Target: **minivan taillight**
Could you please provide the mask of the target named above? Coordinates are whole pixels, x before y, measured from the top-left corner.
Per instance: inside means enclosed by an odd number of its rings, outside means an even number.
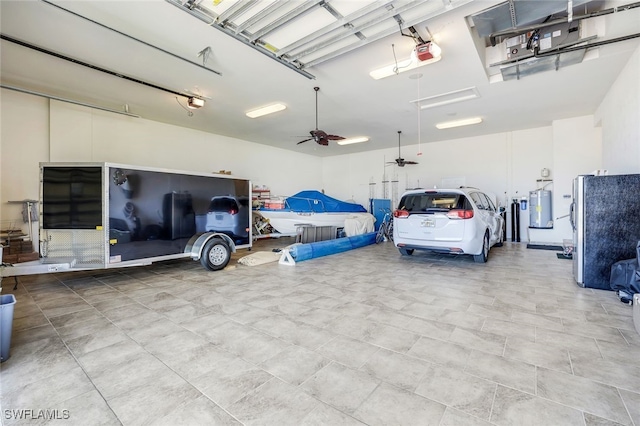
[[[450,210],[447,214],[447,217],[451,219],[468,219],[473,218],[475,212],[471,209],[467,210],[457,209],[452,209],[454,210]]]
[[[238,213],[238,210],[234,208],[230,208],[229,210],[229,214],[234,215]]]
[[[409,212],[406,210],[402,209],[398,209],[393,212],[393,216],[396,218],[405,218],[409,217]]]

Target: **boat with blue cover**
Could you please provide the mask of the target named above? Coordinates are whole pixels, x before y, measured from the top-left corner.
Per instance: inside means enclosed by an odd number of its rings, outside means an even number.
[[[332,226],[338,228],[344,228],[346,219],[353,218],[366,218],[371,216],[362,205],[356,203],[338,200],[315,190],[306,190],[285,198],[281,208],[260,208],[257,212],[269,221],[270,225],[281,234],[295,234],[301,225],[321,226]]]

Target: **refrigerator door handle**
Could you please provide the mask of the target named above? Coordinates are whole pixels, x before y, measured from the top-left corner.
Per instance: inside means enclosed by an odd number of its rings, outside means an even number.
[[[572,201],[570,205],[570,211],[569,218],[571,226],[574,231],[576,230],[575,217],[575,201]]]

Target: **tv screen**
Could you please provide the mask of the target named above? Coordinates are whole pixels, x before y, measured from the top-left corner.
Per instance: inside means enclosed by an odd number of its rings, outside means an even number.
[[[44,166],[43,170],[42,205],[42,229],[95,229],[102,224],[103,188],[102,181],[102,167],[48,167]]]

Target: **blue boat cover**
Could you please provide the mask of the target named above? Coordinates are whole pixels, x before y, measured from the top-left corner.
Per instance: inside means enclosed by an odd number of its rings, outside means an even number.
[[[362,247],[375,243],[376,235],[376,231],[371,233],[323,241],[312,243],[294,245],[290,247],[290,252],[293,259],[297,262],[310,259],[334,254]]]
[[[297,212],[366,212],[366,209],[360,204],[346,202],[335,199],[315,190],[302,191],[285,199],[285,208]]]

